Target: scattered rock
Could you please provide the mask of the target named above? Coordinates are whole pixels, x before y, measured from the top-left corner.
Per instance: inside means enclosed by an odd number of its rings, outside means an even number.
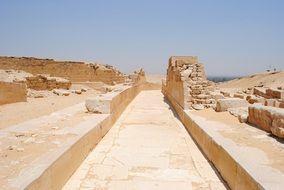
[[[225,98],[224,95],[219,92],[212,92],[210,93],[212,97],[212,98],[216,100],[223,99]]]
[[[200,104],[194,104],[193,103],[192,108],[196,110],[201,110],[205,109],[204,105]]]
[[[35,141],[36,140],[32,137],[30,137],[24,141],[25,145],[27,143],[34,143]]]
[[[99,96],[92,98],[88,98],[85,103],[85,105],[88,111],[90,112],[104,114],[109,114],[110,112],[110,110],[111,98],[103,96]]]
[[[31,134],[31,137],[37,137],[39,135],[37,134]]]
[[[60,89],[55,89],[54,88],[53,93],[59,96],[69,96],[70,92],[66,90]]]
[[[17,150],[16,148],[17,152],[23,152],[24,150],[24,148],[17,148]]]
[[[81,92],[87,92],[87,88],[81,88]]]
[[[226,97],[231,97],[231,96],[230,92],[222,91],[219,92],[222,94]]]
[[[75,94],[82,94],[82,91],[80,90],[75,90],[75,92],[74,90]]]
[[[244,123],[246,123],[248,119],[248,113],[246,114],[238,115],[238,118],[239,122]]]
[[[17,134],[14,136],[19,137],[24,137],[26,135],[24,134]]]
[[[17,147],[13,145],[10,145],[8,148],[8,150],[15,150]]]

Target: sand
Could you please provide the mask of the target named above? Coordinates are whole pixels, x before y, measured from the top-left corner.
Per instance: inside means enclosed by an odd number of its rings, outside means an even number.
[[[64,108],[84,101],[88,97],[92,96],[98,93],[97,91],[91,89],[79,95],[71,93],[69,96],[58,96],[54,95],[42,98],[28,98],[27,102],[21,102],[9,104],[4,105],[0,106],[0,129],[26,121],[41,116],[46,115]]]
[[[284,71],[281,71],[277,72],[272,72],[260,73],[249,76],[243,77],[239,79],[236,79],[229,81],[217,84],[218,87],[222,89],[223,88],[234,88],[245,89],[250,87],[254,87],[254,86],[263,84],[264,87],[267,87],[276,88],[280,86],[284,87]]]

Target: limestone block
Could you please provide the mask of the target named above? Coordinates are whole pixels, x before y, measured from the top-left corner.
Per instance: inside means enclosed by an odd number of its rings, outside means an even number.
[[[87,92],[87,88],[81,88],[81,92]]]
[[[244,94],[239,93],[235,93],[233,96],[233,97],[238,98],[245,99],[246,97],[246,95]]]
[[[275,107],[276,103],[277,100],[273,99],[266,99],[265,102],[265,106],[270,106]]]
[[[69,96],[70,92],[66,90],[62,89],[55,89],[54,88],[53,93],[59,96]]]
[[[82,94],[82,91],[80,90],[73,90],[70,92],[77,94]]]
[[[216,100],[220,99],[224,99],[225,98],[224,95],[219,92],[210,92],[211,97]]]
[[[200,104],[194,104],[193,103],[192,108],[196,110],[201,110],[205,109],[204,105]]]
[[[17,102],[22,102],[27,101],[27,88],[25,83],[6,82],[4,82],[0,81],[0,105],[5,104]]]
[[[221,99],[217,100],[216,109],[217,112],[227,111],[229,107],[230,108],[244,107],[248,106],[248,102],[246,100],[237,98],[227,98],[225,99]]]
[[[219,92],[221,93],[226,97],[231,97],[230,92],[222,91]]]
[[[274,134],[276,136],[281,137],[279,138],[284,138],[284,118],[282,114],[282,117],[276,117],[273,119],[271,129],[270,127],[272,134]]]
[[[276,136],[281,137],[279,138],[284,138],[284,109],[266,106],[258,105],[251,105],[253,106],[249,106],[249,113],[248,122],[252,124],[253,124],[259,128],[269,132],[271,132]]]
[[[240,107],[236,108],[228,108],[229,113],[233,115],[238,118],[238,120],[242,123],[247,122],[248,116],[248,107]]]
[[[93,98],[89,98],[85,101],[85,105],[88,111],[90,112],[104,114],[109,114],[111,110],[110,111],[111,103],[111,98],[103,96],[98,96]]]
[[[266,93],[266,88],[259,87],[255,87],[253,90],[253,94],[256,95],[261,96],[265,98],[269,98],[269,97]]]
[[[269,88],[270,89],[266,89],[266,93],[268,97],[273,98],[280,99],[284,99],[284,90],[275,89]]]
[[[275,102],[275,107],[282,108],[284,108],[284,102],[278,101]]]

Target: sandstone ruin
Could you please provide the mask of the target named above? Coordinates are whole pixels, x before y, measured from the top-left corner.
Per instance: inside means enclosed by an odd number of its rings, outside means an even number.
[[[79,62],[57,61],[51,59],[0,57],[0,189],[61,189],[65,190],[76,189],[117,189],[126,187],[130,189],[221,189],[281,189],[284,185],[284,151],[283,147],[284,129],[283,99],[284,89],[281,85],[271,86],[257,83],[241,88],[237,80],[216,84],[206,79],[204,67],[195,56],[172,56],[169,60],[165,80],[159,83],[148,80],[143,68],[126,75],[109,65],[89,64]]]
[[[9,69],[20,70],[25,71],[34,75],[39,74],[47,74],[53,77],[60,77],[65,78],[73,82],[101,81],[107,84],[111,84],[114,81],[118,83],[124,82],[125,76],[119,71],[113,67],[109,65],[105,65],[89,63],[89,64],[83,62],[61,61],[56,61],[52,59],[41,59],[29,57],[0,57],[0,69],[6,70]]]
[[[208,108],[216,102],[211,96],[210,92],[214,90],[214,84],[206,79],[203,65],[199,63],[197,57],[187,56],[174,56],[169,59],[166,82],[164,91],[174,97],[184,109],[196,108],[197,109],[203,109],[203,106]]]

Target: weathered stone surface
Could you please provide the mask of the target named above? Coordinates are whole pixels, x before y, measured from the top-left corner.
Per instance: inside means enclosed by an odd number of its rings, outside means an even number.
[[[49,96],[51,94],[53,93],[49,91],[44,90],[42,91],[41,91],[30,89],[28,89],[27,96],[31,98],[43,98]]]
[[[126,76],[118,70],[113,67],[109,65],[96,64],[92,63],[88,64],[83,62],[59,61],[56,61],[52,59],[41,59],[29,57],[6,57],[0,56],[0,69],[13,69],[22,70],[30,73],[34,75],[41,74],[49,74],[56,77],[62,77],[68,79],[73,82],[96,81],[101,81],[107,84],[111,84],[114,81],[118,83],[122,83],[126,80]]]
[[[224,95],[219,92],[210,92],[211,95],[213,99],[217,100],[219,99],[223,99],[226,97]]]
[[[193,108],[193,105],[202,104],[204,105],[214,103],[210,100],[214,97],[209,93],[214,90],[214,84],[206,79],[203,65],[199,63],[197,57],[189,56],[174,56],[169,59],[169,62],[167,72],[167,78],[165,83],[163,83],[163,90],[165,91],[175,98],[182,108],[189,109]],[[194,106],[197,107],[202,107],[200,106]]]
[[[271,129],[272,134],[281,138],[284,138],[284,117],[280,118],[281,117],[279,117],[275,118],[272,122],[272,125],[270,129]]]
[[[62,89],[70,89],[71,85],[71,83],[69,80],[59,77],[51,77],[47,75],[38,75],[34,76],[26,77],[26,79],[27,87],[31,89],[38,90],[45,90]]]
[[[193,103],[192,108],[196,110],[201,110],[205,109],[204,105],[200,104],[194,104]]]
[[[0,81],[0,105],[5,104],[17,102],[22,102],[27,100],[27,91],[26,84],[24,83],[10,82],[6,82]]]
[[[231,96],[230,92],[224,91],[220,91],[220,93],[224,95],[226,97],[231,97]]]
[[[268,106],[275,107],[276,103],[277,100],[273,99],[266,99],[265,102],[265,106]]]
[[[282,99],[284,99],[284,90],[269,88],[270,89],[266,89],[266,93],[269,98]]]
[[[81,88],[81,92],[87,92],[88,89],[86,88]]]
[[[276,101],[275,103],[275,107],[282,108],[284,108],[284,101]]]
[[[233,115],[238,118],[238,120],[242,123],[247,122],[248,114],[248,107],[239,107],[235,108],[228,108],[229,113]]]
[[[225,99],[221,99],[217,100],[216,109],[217,112],[227,111],[229,107],[230,108],[233,108],[244,107],[248,106],[248,102],[246,100],[237,98],[227,98]]]
[[[256,95],[266,98],[270,98],[269,97],[266,93],[266,89],[268,88],[256,87],[253,89],[253,94]]]
[[[1,70],[0,68],[0,81],[7,82],[20,82],[24,83],[26,81],[26,77],[29,77],[34,76],[32,74],[21,70],[15,70],[11,69],[7,70]]]
[[[54,88],[53,93],[59,96],[69,96],[70,92],[66,90],[62,89],[55,89]]]
[[[235,98],[246,99],[246,96],[248,95],[240,93],[236,93],[232,96]]]
[[[98,97],[89,98],[85,101],[85,105],[88,111],[90,112],[104,114],[109,114],[111,110],[111,98],[103,96],[96,96]]]
[[[276,136],[281,137],[279,138],[284,138],[284,132],[283,134],[284,124],[284,109],[266,106],[258,105],[251,105],[253,106],[249,106],[249,117],[248,119],[249,123],[253,124],[262,129],[266,131],[271,132]]]
[[[132,83],[137,84],[135,85],[140,84],[146,82],[145,72],[142,68],[138,70],[133,72],[134,73],[129,75],[129,79],[131,79]]]

